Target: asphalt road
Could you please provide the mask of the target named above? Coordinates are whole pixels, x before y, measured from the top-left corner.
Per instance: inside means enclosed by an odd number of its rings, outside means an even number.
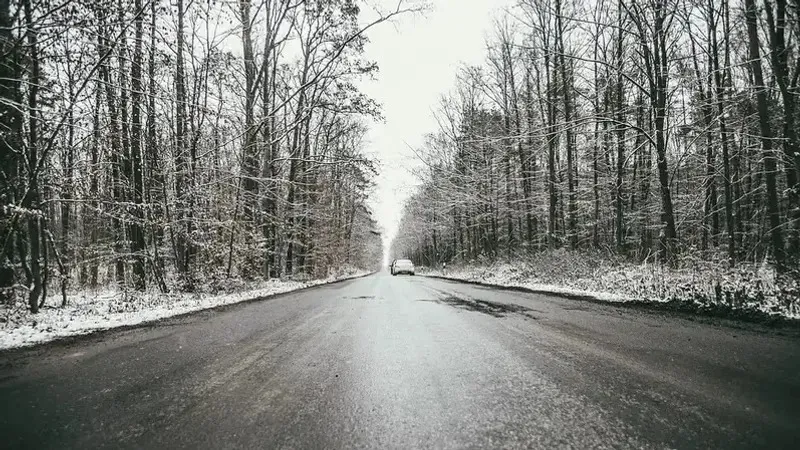
[[[423,278],[376,275],[163,322],[154,326],[116,332],[0,355],[0,448],[11,448],[545,448],[795,448],[800,439],[800,338],[771,331],[705,323],[663,314]]]

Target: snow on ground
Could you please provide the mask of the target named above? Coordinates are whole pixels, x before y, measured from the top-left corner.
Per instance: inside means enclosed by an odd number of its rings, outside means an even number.
[[[444,271],[440,270],[425,270],[425,274],[451,279],[509,287],[515,287],[559,295],[589,297],[610,302],[618,302],[635,301],[633,297],[618,293],[579,289],[563,285],[550,284],[538,282],[534,279],[521,279],[517,274],[518,270],[511,264],[505,263],[479,267],[472,266],[466,267],[448,268]]]
[[[522,288],[561,295],[586,297],[609,302],[678,302],[701,309],[725,309],[761,313],[793,319],[800,319],[800,302],[798,298],[798,281],[794,279],[777,279],[775,272],[768,266],[743,266],[732,269],[716,264],[703,262],[678,268],[669,268],[659,264],[619,264],[604,262],[590,257],[560,253],[523,260],[482,264],[476,263],[449,268],[443,273],[441,269],[424,271],[425,273],[453,279]]]
[[[90,292],[86,291],[68,295],[68,305],[64,307],[46,306],[36,315],[30,314],[20,301],[13,309],[0,306],[0,350],[37,344],[69,336],[79,335],[116,327],[135,325],[186,313],[297,290],[308,287],[366,275],[366,271],[351,271],[343,275],[331,276],[327,278],[307,281],[273,280],[247,285],[233,293],[218,294],[202,293],[174,293],[166,294],[155,292],[136,294],[109,289]],[[61,305],[61,296],[57,294],[49,297],[45,305]]]
[[[579,289],[561,285],[542,283],[531,280],[521,279],[515,274],[518,270],[512,265],[506,264],[483,267],[450,268],[446,270],[428,271],[424,273],[451,279],[489,284],[508,287],[516,287],[568,296],[586,296],[609,302],[618,302],[633,301],[634,298],[626,295],[590,290]]]

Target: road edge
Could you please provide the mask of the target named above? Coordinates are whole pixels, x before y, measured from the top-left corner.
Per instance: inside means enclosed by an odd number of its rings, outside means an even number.
[[[739,327],[743,324],[764,326],[772,330],[790,330],[800,335],[800,319],[794,319],[757,311],[738,309],[724,306],[710,307],[699,305],[686,301],[672,301],[658,302],[639,300],[624,300],[616,301],[604,299],[587,293],[583,294],[543,289],[537,289],[516,285],[503,285],[481,281],[430,274],[418,274],[424,277],[503,290],[550,296],[578,301],[584,301],[604,305],[653,312],[668,313],[692,320],[701,319],[712,320],[715,324],[719,321],[725,321],[728,326]]]
[[[4,360],[22,353],[35,352],[44,352],[47,348],[67,346],[79,344],[92,339],[101,340],[109,335],[116,333],[121,333],[138,329],[162,325],[167,325],[172,321],[178,322],[196,315],[217,313],[223,311],[245,306],[254,302],[267,301],[317,288],[326,287],[371,276],[379,272],[373,271],[368,273],[334,280],[283,292],[250,298],[246,298],[235,302],[213,306],[137,323],[90,330],[84,333],[54,337],[53,339],[14,347],[0,348],[0,367],[2,367]]]

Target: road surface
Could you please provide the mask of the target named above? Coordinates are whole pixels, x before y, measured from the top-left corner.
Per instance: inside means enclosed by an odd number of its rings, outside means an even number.
[[[699,322],[658,313],[495,289],[420,277],[396,277],[380,274],[163,322],[155,326],[121,331],[0,355],[0,447],[7,448],[499,448],[789,448],[800,442],[800,338],[775,332]]]

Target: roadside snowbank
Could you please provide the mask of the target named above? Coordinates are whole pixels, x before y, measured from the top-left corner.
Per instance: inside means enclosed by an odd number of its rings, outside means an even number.
[[[137,293],[116,291],[111,289],[76,293],[68,296],[68,304],[65,308],[46,306],[36,315],[30,314],[21,302],[11,308],[0,305],[0,350],[37,344],[65,337],[84,334],[117,327],[135,325],[186,313],[278,294],[365,275],[369,273],[365,271],[350,271],[345,274],[333,275],[325,279],[305,281],[283,281],[275,279],[254,284],[241,285],[233,292],[221,294],[205,293],[172,293],[166,294],[155,292]],[[62,297],[55,295],[48,298],[46,305],[60,305]]]
[[[797,278],[780,277],[768,265],[742,266],[732,269],[710,262],[696,261],[679,268],[672,268],[657,264],[634,264],[605,261],[601,258],[564,251],[557,251],[534,256],[522,260],[447,267],[446,274],[439,270],[428,270],[423,273],[452,279],[525,289],[539,292],[611,302],[661,303],[686,311],[729,313],[724,315],[744,316],[750,314],[800,320],[800,290]]]

